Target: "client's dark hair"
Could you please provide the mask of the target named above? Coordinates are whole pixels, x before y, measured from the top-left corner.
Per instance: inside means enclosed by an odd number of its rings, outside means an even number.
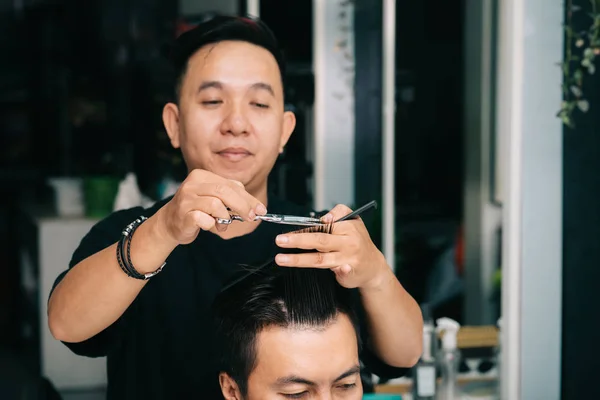
[[[338,284],[332,271],[319,269],[278,267],[273,262],[254,271],[223,290],[217,297],[213,305],[216,327],[216,339],[219,344],[220,371],[228,373],[237,383],[242,395],[246,395],[248,378],[255,366],[257,349],[256,344],[257,335],[265,328],[271,326],[309,328],[322,328],[334,321],[339,314],[346,314],[350,319],[356,331],[359,348],[361,344],[356,315],[352,308],[351,291],[342,287]]]

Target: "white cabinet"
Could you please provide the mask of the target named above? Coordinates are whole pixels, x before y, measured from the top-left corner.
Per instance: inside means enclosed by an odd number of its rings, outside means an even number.
[[[60,218],[30,217],[23,221],[21,242],[21,286],[26,298],[31,300],[33,308],[38,316],[36,321],[23,320],[22,329],[24,337],[30,336],[39,342],[39,362],[41,374],[50,380],[58,390],[73,389],[84,389],[106,386],[106,358],[89,358],[75,355],[63,344],[53,338],[48,328],[47,309],[47,302],[53,283],[60,273],[66,269],[74,251],[82,239],[96,221],[84,218]]]

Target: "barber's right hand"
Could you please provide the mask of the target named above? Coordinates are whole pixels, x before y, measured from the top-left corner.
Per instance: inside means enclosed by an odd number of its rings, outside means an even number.
[[[196,169],[191,172],[180,186],[174,197],[157,212],[157,222],[164,233],[171,239],[179,244],[187,244],[194,241],[200,230],[210,230],[216,226],[216,218],[230,219],[230,211],[226,210],[229,206],[231,213],[237,214],[248,221],[253,221],[256,215],[262,215],[266,213],[265,205],[248,193],[240,182],[223,178],[206,170]],[[221,230],[226,226],[217,227]]]

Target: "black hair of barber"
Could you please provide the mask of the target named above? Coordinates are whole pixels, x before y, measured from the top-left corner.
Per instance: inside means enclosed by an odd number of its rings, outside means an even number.
[[[281,268],[273,262],[223,290],[216,298],[213,305],[216,339],[218,343],[219,363],[220,371],[228,374],[237,384],[242,396],[246,396],[248,387],[248,379],[256,364],[256,344],[258,335],[263,329],[273,326],[284,328],[293,327],[322,329],[335,320],[338,315],[345,314],[350,320],[354,328],[358,342],[359,352],[361,347],[358,320],[352,307],[351,292],[338,284],[332,271],[312,268]]]
[[[273,33],[267,25],[260,20],[247,17],[217,15],[180,35],[169,50],[169,58],[172,65],[175,69],[175,95],[178,102],[183,80],[187,71],[188,61],[193,54],[204,46],[225,41],[241,41],[253,44],[268,50],[274,56],[279,68],[283,85],[285,73],[285,63],[283,54]]]

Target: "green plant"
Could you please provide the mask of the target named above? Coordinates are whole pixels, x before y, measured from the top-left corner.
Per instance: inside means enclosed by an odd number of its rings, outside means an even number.
[[[589,0],[591,4],[591,10],[588,14],[591,20],[591,24],[588,28],[580,31],[573,28],[573,14],[582,10],[580,6],[573,4],[573,0],[566,0],[565,45],[565,56],[562,64],[563,76],[563,101],[560,110],[557,115],[567,127],[574,127],[573,112],[577,109],[584,113],[588,111],[590,107],[589,103],[584,94],[583,86],[585,74],[592,75],[596,72],[595,59],[600,53],[600,14],[598,10],[600,6],[600,0]]]

